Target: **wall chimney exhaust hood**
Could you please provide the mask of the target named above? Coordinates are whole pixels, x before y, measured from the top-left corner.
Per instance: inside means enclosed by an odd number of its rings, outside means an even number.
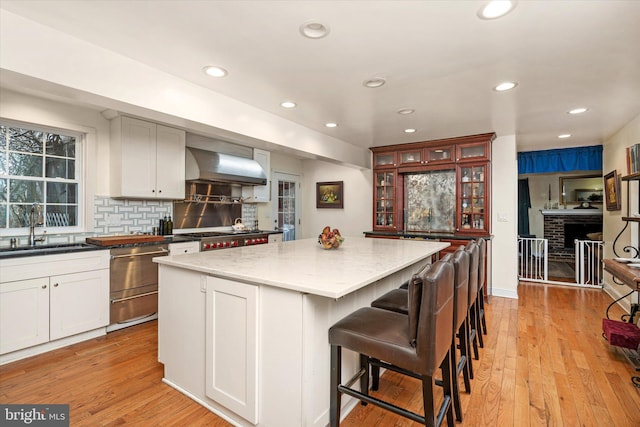
[[[266,185],[267,179],[264,171],[258,162],[252,159],[226,154],[190,147],[186,147],[186,175],[185,179],[188,181],[215,182],[220,182],[244,185]]]

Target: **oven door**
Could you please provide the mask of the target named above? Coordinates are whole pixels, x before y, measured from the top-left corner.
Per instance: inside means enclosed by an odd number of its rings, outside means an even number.
[[[158,266],[151,260],[156,257],[168,255],[168,245],[151,245],[149,246],[137,246],[111,249],[110,278],[110,324],[122,323],[131,321],[151,315],[157,312]]]

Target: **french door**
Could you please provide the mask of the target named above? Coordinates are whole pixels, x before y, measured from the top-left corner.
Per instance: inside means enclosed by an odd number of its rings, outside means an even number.
[[[291,240],[295,240],[299,234],[300,218],[299,210],[300,202],[300,177],[296,175],[277,172],[273,172],[272,183],[272,204],[274,212],[274,223],[278,229],[283,230],[283,241]]]

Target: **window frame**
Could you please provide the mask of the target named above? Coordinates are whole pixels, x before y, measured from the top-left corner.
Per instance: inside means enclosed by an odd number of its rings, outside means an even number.
[[[48,178],[44,176],[34,177],[26,177],[43,182],[45,181],[52,182],[70,182],[77,183],[78,186],[76,206],[77,204],[77,224],[74,226],[59,227],[42,225],[36,229],[46,230],[48,235],[57,234],[75,234],[84,232],[88,206],[86,206],[86,178],[85,164],[87,133],[77,130],[34,123],[0,118],[0,126],[26,129],[39,132],[59,134],[75,138],[75,179],[71,180],[67,179],[62,179]],[[0,230],[0,236],[27,236],[29,233],[29,227],[15,227],[11,228],[3,227]],[[8,170],[6,175],[0,175],[1,178],[9,180],[12,175],[8,175]],[[6,147],[2,147],[3,152]],[[44,160],[45,153],[42,154]]]

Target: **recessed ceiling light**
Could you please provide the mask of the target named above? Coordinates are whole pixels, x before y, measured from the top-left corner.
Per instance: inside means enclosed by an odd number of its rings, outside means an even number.
[[[297,104],[295,102],[289,101],[285,101],[281,103],[281,106],[284,108],[290,109],[291,108],[295,108]]]
[[[415,133],[416,131],[416,129],[412,128],[411,128],[404,129],[404,132],[407,133]]]
[[[299,26],[300,33],[304,36],[308,38],[315,39],[319,39],[327,36],[330,31],[329,27],[319,22],[315,21],[309,21]]]
[[[386,82],[387,81],[383,78],[378,77],[374,78],[368,79],[363,82],[363,86],[370,88],[377,88],[383,86]]]
[[[569,134],[560,134],[562,135],[558,135],[559,140],[560,139],[564,139],[569,138],[573,135]]]
[[[228,73],[226,69],[216,66],[207,66],[203,68],[203,70],[207,75],[215,77],[223,77],[227,75]]]
[[[333,122],[328,122],[330,123],[326,123],[325,126],[329,128],[334,128],[338,126],[338,124]]]
[[[479,18],[487,20],[495,19],[504,16],[515,8],[516,2],[515,0],[512,1],[508,0],[494,0],[488,2],[482,7],[480,9],[477,14]]]
[[[503,82],[494,87],[494,90],[497,91],[506,91],[515,88],[518,84],[515,82]]]
[[[402,108],[397,111],[398,114],[402,115],[406,115],[411,114],[415,112],[415,110],[410,108]]]
[[[577,114],[581,114],[587,111],[588,111],[588,109],[583,107],[579,107],[581,108],[576,108],[569,111],[568,110],[568,114],[576,115]]]

